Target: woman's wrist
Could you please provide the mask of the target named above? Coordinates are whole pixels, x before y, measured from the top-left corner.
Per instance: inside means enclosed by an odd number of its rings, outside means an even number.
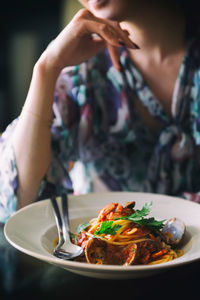
[[[62,69],[62,67],[57,64],[55,58],[51,57],[53,56],[48,55],[48,50],[45,50],[40,57],[36,63],[34,67],[34,72],[38,72],[43,76],[45,76],[48,80],[50,79],[54,81],[56,81]]]
[[[46,55],[42,53],[42,55],[36,63],[34,67],[33,74],[30,86],[26,100],[22,112],[24,116],[28,114],[34,116],[34,118],[38,120],[45,121],[44,123],[50,124],[52,120],[52,108],[55,90],[56,82],[59,75],[61,71],[61,69],[50,64]]]

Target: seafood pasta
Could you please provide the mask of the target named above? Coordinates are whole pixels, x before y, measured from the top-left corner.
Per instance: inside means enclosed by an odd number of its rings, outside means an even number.
[[[98,216],[87,223],[82,224],[77,227],[76,234],[74,234],[72,240],[84,249],[84,256],[78,258],[79,261],[87,261],[88,263],[99,264],[121,265],[150,264],[157,264],[175,259],[183,254],[182,250],[176,249],[175,243],[171,239],[171,233],[163,230],[164,224],[164,220],[160,221],[155,220],[153,217],[147,218],[145,217],[149,214],[152,203],[145,204],[141,210],[135,210],[134,208],[135,202],[129,202],[123,206],[117,203],[113,203],[109,204],[99,211]]]

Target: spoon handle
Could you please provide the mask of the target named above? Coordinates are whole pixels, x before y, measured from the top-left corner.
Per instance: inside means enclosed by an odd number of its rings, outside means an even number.
[[[68,207],[68,198],[67,194],[62,194],[61,197],[62,202],[62,206],[63,222],[63,231],[65,238],[65,240],[69,238],[70,234],[69,226],[69,222]]]
[[[50,198],[53,207],[53,211],[57,226],[58,230],[59,240],[60,243],[63,239],[63,224],[59,209],[55,196],[52,196],[51,199]]]

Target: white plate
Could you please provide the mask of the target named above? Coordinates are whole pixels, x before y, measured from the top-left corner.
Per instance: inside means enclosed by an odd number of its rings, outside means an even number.
[[[141,209],[145,202],[153,201],[151,215],[158,219],[168,219],[172,217],[177,217],[181,219],[185,222],[187,230],[183,243],[182,248],[184,252],[183,256],[172,261],[156,265],[136,265],[132,266],[96,265],[71,261],[65,261],[57,258],[52,255],[53,245],[53,241],[57,236],[57,231],[50,201],[46,200],[29,205],[15,213],[7,222],[5,226],[5,235],[8,241],[17,249],[31,256],[63,268],[75,273],[90,277],[119,279],[134,278],[149,276],[153,274],[200,259],[200,205],[189,201],[178,198],[155,194],[123,192],[111,192],[109,193],[92,194],[77,196],[69,195],[69,210],[71,231],[73,232],[78,224],[88,221],[93,217],[97,216],[98,210],[102,208],[107,204],[113,202],[117,202],[123,204],[128,201],[136,201],[136,209]]]

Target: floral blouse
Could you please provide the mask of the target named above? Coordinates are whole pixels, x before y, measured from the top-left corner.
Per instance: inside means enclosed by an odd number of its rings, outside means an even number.
[[[54,118],[51,129],[52,137],[52,159],[50,167],[41,184],[38,199],[48,198],[53,192],[57,196],[64,190],[72,192],[79,177],[70,175],[68,171],[69,161],[81,161],[84,178],[84,192],[91,192],[93,188],[92,174],[98,174],[98,178],[103,182],[109,190],[120,191],[141,191],[165,194],[183,197],[200,202],[200,157],[199,153],[200,137],[200,39],[196,38],[189,41],[187,50],[183,59],[173,93],[171,117],[168,117],[159,101],[152,92],[140,73],[131,61],[125,48],[122,48],[120,58],[123,69],[122,73],[117,72],[112,65],[108,52],[104,51],[81,65],[64,69],[58,78],[55,91],[55,98],[53,106]],[[12,144],[12,133],[17,123],[17,119],[10,124],[2,135],[0,141],[0,221],[4,223],[16,209],[17,201],[18,175]],[[161,122],[161,129],[156,133],[152,133],[144,123],[134,107],[133,95],[135,95],[147,109],[149,113]]]

